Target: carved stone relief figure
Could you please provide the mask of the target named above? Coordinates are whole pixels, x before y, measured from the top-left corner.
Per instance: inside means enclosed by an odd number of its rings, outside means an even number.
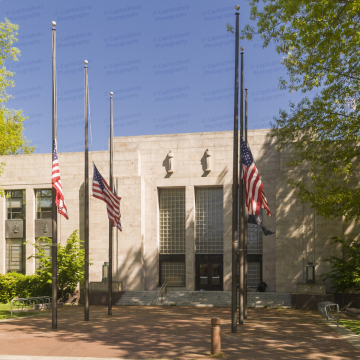
[[[174,164],[174,158],[173,160],[174,156],[174,154],[171,149],[168,154],[168,162],[169,166],[168,169],[168,173],[173,173],[174,167],[173,168]]]
[[[205,153],[206,159],[206,167],[205,171],[209,173],[210,171],[211,173],[211,160],[212,154],[210,150],[208,148]]]

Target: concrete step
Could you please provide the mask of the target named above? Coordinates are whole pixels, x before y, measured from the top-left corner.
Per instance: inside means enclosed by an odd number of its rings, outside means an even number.
[[[151,305],[155,298],[158,292],[159,291],[126,291],[119,300],[116,305],[125,306],[146,306]]]
[[[231,307],[231,292],[221,291],[170,291],[166,297],[160,298],[153,305],[163,305],[167,306],[171,305],[184,306],[202,306]],[[291,307],[291,298],[290,293],[248,292],[247,301],[248,307],[276,307],[280,306],[285,307]],[[128,291],[123,294],[122,298],[118,301],[117,305],[124,305],[128,306],[135,305],[152,305],[156,296],[158,291]],[[237,294],[237,299],[239,299],[239,294]]]

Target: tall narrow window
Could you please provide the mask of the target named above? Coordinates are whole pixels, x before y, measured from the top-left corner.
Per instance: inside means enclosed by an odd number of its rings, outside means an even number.
[[[44,241],[39,241],[37,238],[36,240],[37,242],[40,247],[44,250],[45,256],[50,257],[52,256],[51,249],[51,245]],[[38,259],[36,259],[35,268],[37,270],[39,269],[40,265],[40,263]],[[39,252],[36,248],[36,254],[40,253]]]
[[[259,226],[255,224],[249,224],[248,222],[247,230],[247,234],[248,254],[262,254],[262,236],[263,234],[261,226]],[[260,209],[260,217],[262,220],[262,209]]]
[[[8,220],[23,219],[25,219],[26,212],[25,211],[25,203],[26,205],[25,196],[25,190],[13,190],[9,191],[4,192],[6,196],[7,218]]]
[[[20,273],[24,273],[25,268],[24,265],[24,254],[25,254],[24,250],[23,239],[6,239],[6,272],[12,272],[14,271]]]
[[[24,230],[25,226],[24,222],[26,215],[26,194],[25,190],[11,190],[5,192],[6,200],[7,217],[6,224],[6,272],[10,272],[15,271],[19,273],[25,273],[25,261],[24,257],[25,253],[24,248],[24,241],[25,234]]]
[[[196,197],[195,201],[196,211],[196,254],[223,254],[223,188],[196,188]]]
[[[185,212],[185,188],[159,189],[159,226],[160,254],[159,258],[160,266],[160,283],[167,282],[168,286],[185,286],[185,223],[186,219]]]
[[[48,189],[44,190],[36,190],[36,205],[37,219],[48,219],[52,217],[52,191],[51,189]]]
[[[247,244],[248,273],[248,277],[247,275],[248,283],[248,287],[257,287],[262,280],[262,238],[263,234],[261,226],[254,224],[247,224]],[[260,217],[262,220],[262,209],[260,209]]]
[[[261,280],[261,263],[259,262],[248,262],[248,267],[247,282],[248,282],[247,286],[251,288],[257,288]]]
[[[178,188],[180,189],[160,189],[160,254],[185,254],[185,189]]]

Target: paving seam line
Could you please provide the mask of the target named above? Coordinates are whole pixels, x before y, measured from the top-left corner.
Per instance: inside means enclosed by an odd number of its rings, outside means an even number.
[[[124,358],[104,358],[84,357],[71,357],[49,356],[40,356],[16,355],[18,356],[12,355],[0,355],[0,360],[136,360],[138,359]],[[148,358],[150,359],[141,359],[144,360],[153,360],[153,358]],[[161,359],[166,360],[166,357]]]

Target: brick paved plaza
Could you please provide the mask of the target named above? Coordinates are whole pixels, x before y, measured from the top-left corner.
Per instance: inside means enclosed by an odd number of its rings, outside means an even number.
[[[51,314],[46,314],[36,317],[8,320],[0,322],[0,355],[24,355],[108,358],[171,359],[181,358],[205,359],[210,357],[210,317],[219,316],[222,321],[222,351],[226,359],[360,359],[360,352],[331,328],[326,325],[318,313],[309,311],[274,309],[250,309],[246,325],[238,329],[238,334],[230,333],[230,308],[168,307],[114,307],[112,317],[107,317],[107,307],[90,306],[90,323],[83,322],[83,307],[74,306],[58,309],[58,330],[51,331]]]

